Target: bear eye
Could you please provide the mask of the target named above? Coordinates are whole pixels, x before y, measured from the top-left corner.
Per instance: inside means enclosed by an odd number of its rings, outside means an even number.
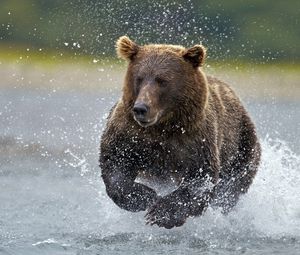
[[[157,82],[159,86],[163,87],[167,86],[168,83],[169,82],[161,78],[157,77],[155,78],[156,84]]]

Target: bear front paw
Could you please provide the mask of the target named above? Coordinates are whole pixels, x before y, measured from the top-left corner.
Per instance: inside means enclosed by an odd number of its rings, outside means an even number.
[[[155,224],[160,227],[164,227],[168,229],[181,226],[184,224],[188,216],[188,212],[187,205],[182,203],[178,201],[171,200],[167,198],[160,198],[157,202],[148,209],[148,211],[145,216],[146,220],[146,224],[155,225]]]

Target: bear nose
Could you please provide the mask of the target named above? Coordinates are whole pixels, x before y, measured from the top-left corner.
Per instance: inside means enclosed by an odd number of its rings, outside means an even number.
[[[144,119],[149,109],[149,108],[146,104],[142,103],[136,103],[133,108],[133,112],[134,112],[136,118],[140,119]]]

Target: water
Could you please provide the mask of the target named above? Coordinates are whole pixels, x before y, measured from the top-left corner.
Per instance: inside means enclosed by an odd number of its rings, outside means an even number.
[[[298,138],[300,131],[300,102],[289,103],[277,101],[244,100],[257,125],[263,148],[263,160],[257,176],[250,190],[241,200],[233,212],[226,216],[217,211],[209,209],[204,216],[188,220],[184,227],[168,230],[144,225],[144,213],[132,213],[121,210],[107,197],[100,175],[98,164],[98,147],[101,133],[108,110],[119,95],[116,91],[105,91],[100,90],[91,92],[80,90],[62,91],[51,91],[47,89],[26,89],[1,88],[0,93],[0,246],[0,254],[145,254],[299,254],[300,248],[300,144]]]

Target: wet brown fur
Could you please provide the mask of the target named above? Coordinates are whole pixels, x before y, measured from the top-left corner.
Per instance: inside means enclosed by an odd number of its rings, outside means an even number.
[[[212,77],[207,77],[199,67],[203,65],[206,51],[200,44],[188,49],[180,46],[168,45],[153,45],[139,46],[126,37],[121,37],[117,43],[117,51],[119,56],[129,61],[127,73],[125,78],[122,97],[113,108],[109,116],[106,128],[102,136],[101,144],[100,163],[102,170],[102,175],[108,194],[119,207],[132,211],[148,210],[147,220],[152,224],[168,228],[182,225],[187,217],[201,215],[209,204],[222,207],[224,212],[228,212],[237,202],[240,195],[247,191],[257,171],[260,159],[260,147],[256,134],[255,128],[247,112],[231,88],[226,84]],[[155,102],[153,108],[164,109],[163,115],[155,125],[144,128],[133,119],[132,108],[139,94],[134,88],[138,74],[163,76],[165,80],[171,79],[172,85],[165,94],[160,94],[163,98],[152,98]],[[154,189],[136,181],[139,176],[163,183],[166,180],[172,180],[178,188],[166,196],[160,197]],[[164,88],[150,87],[154,95]]]

